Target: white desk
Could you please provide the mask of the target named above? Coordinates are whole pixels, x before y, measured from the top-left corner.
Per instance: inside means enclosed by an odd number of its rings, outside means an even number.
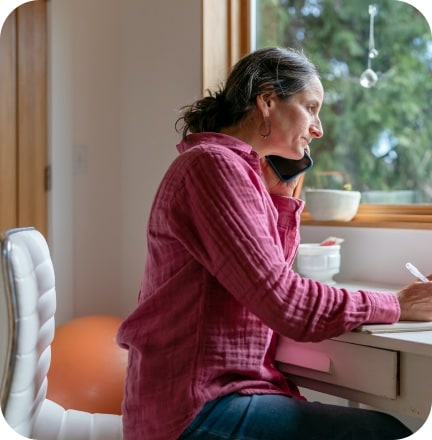
[[[297,385],[378,408],[425,420],[431,411],[432,395],[432,331],[425,332],[413,332],[370,334],[351,332],[336,338],[317,343],[299,343],[280,336],[276,358],[278,368],[290,376]],[[348,288],[359,287],[352,285],[343,285]]]

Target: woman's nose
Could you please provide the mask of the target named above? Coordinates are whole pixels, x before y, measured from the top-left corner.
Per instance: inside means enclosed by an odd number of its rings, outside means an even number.
[[[322,125],[320,120],[318,118],[317,122],[313,123],[310,128],[310,132],[314,138],[321,138],[323,135],[323,130]]]

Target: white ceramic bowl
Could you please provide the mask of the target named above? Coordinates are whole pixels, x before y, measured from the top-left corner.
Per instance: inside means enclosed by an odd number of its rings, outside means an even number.
[[[336,245],[322,246],[318,243],[306,243],[304,244],[300,244],[296,260],[297,270],[302,276],[329,284],[334,284],[333,276],[340,272],[340,245]]]
[[[361,195],[359,191],[325,189],[305,189],[305,200],[307,209],[314,220],[327,221],[331,220],[336,221],[351,221],[356,214],[359,206]]]

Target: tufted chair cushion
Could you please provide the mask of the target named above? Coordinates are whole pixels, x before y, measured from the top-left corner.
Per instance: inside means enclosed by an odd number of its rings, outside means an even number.
[[[11,326],[13,335],[9,370],[10,378],[9,383],[5,382],[9,389],[2,409],[6,420],[13,429],[23,436],[38,440],[118,440],[122,438],[121,415],[93,414],[81,411],[67,410],[46,398],[47,388],[47,375],[51,358],[50,345],[54,337],[55,327],[54,317],[56,306],[55,275],[47,243],[42,234],[33,228],[21,228],[7,231],[2,237],[2,268],[6,294],[10,296],[9,301],[12,305],[14,321]]]

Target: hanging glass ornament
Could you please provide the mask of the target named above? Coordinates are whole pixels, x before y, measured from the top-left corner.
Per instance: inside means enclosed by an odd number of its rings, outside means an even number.
[[[368,62],[367,69],[361,74],[360,79],[360,83],[362,87],[368,88],[372,87],[376,84],[378,80],[378,76],[372,68],[372,59],[376,58],[379,54],[378,50],[375,48],[374,35],[374,19],[378,11],[378,6],[373,4],[369,6],[368,10],[370,17],[369,40]]]

